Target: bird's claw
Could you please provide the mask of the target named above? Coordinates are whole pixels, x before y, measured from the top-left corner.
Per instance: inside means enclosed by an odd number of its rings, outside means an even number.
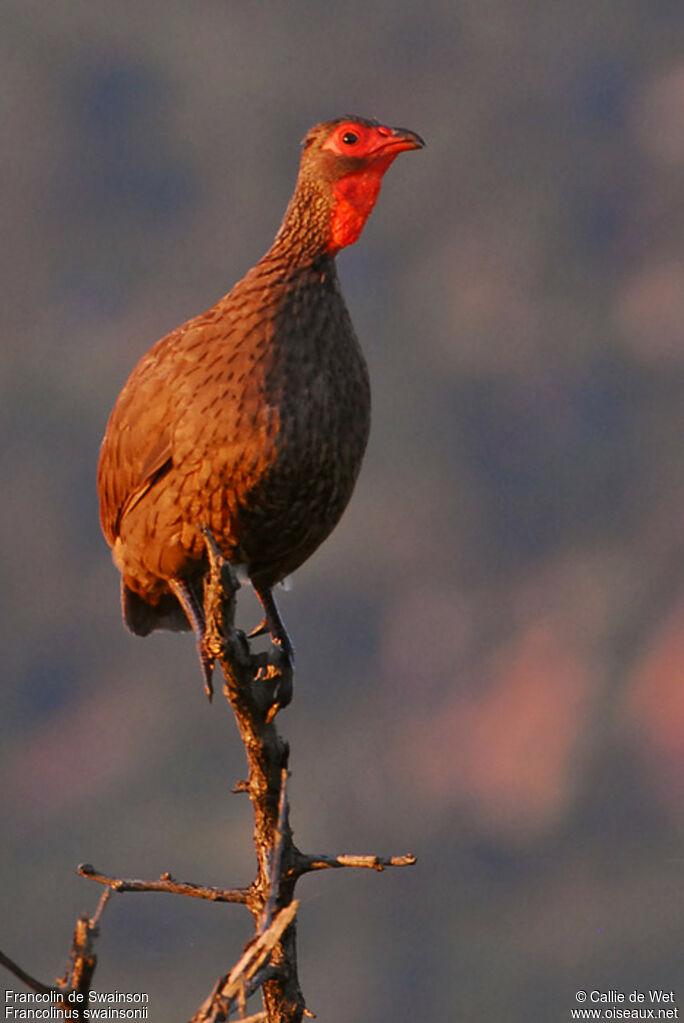
[[[269,632],[270,629],[267,617],[264,617],[260,624],[250,631],[246,636],[250,639],[256,638]]]
[[[215,661],[214,657],[207,651],[204,638],[197,643],[199,656],[204,682],[204,686],[207,697],[211,704],[214,691],[213,686],[213,673]]]
[[[279,645],[274,644],[271,654],[259,656],[259,664],[254,676],[255,681],[269,684],[272,688],[272,699],[266,715],[266,720],[269,724],[279,711],[288,705],[291,701],[293,693],[293,682],[294,666],[291,658]]]

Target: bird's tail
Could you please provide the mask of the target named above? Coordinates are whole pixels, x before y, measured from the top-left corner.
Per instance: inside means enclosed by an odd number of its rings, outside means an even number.
[[[121,596],[123,617],[126,624],[133,633],[140,636],[145,636],[154,630],[191,631],[191,626],[182,608],[174,595],[170,593],[163,594],[156,605],[149,603],[138,594],[132,590],[122,580]]]

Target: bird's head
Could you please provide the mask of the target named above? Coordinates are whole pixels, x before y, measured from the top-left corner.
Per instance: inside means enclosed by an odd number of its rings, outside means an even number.
[[[324,202],[327,218],[327,251],[333,254],[357,240],[377,199],[384,173],[400,152],[423,147],[425,143],[417,134],[406,129],[389,127],[376,121],[358,117],[346,117],[322,123],[310,130],[304,139],[298,189]]]

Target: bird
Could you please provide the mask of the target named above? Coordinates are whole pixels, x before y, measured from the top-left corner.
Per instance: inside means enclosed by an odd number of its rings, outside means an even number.
[[[208,569],[205,534],[208,530],[224,558],[247,577],[263,607],[264,619],[249,637],[268,632],[292,671],[295,651],[276,604],[272,589],[302,565],[334,529],[351,497],[366,448],[370,424],[370,388],[367,366],[342,294],[335,259],[339,251],[357,240],[378,197],[384,174],[399,153],[426,145],[417,133],[359,116],[345,116],[317,124],[304,137],[296,186],[272,246],[248,273],[215,305],[158,340],[133,369],[112,410],[101,447],[97,475],[101,526],[120,574],[123,619],[133,633],[144,636],[157,629],[194,631],[207,693],[211,698],[214,661],[207,648],[203,588]],[[279,709],[291,701],[292,682],[282,681],[277,700]]]

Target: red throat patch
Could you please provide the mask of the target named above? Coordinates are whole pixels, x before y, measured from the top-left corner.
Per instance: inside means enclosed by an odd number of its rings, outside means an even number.
[[[335,185],[333,191],[335,202],[331,225],[331,236],[329,251],[335,253],[341,249],[356,242],[376,202],[380,189],[383,175],[395,154],[391,154],[390,159],[374,161],[373,166],[358,172],[349,174],[339,180]]]

